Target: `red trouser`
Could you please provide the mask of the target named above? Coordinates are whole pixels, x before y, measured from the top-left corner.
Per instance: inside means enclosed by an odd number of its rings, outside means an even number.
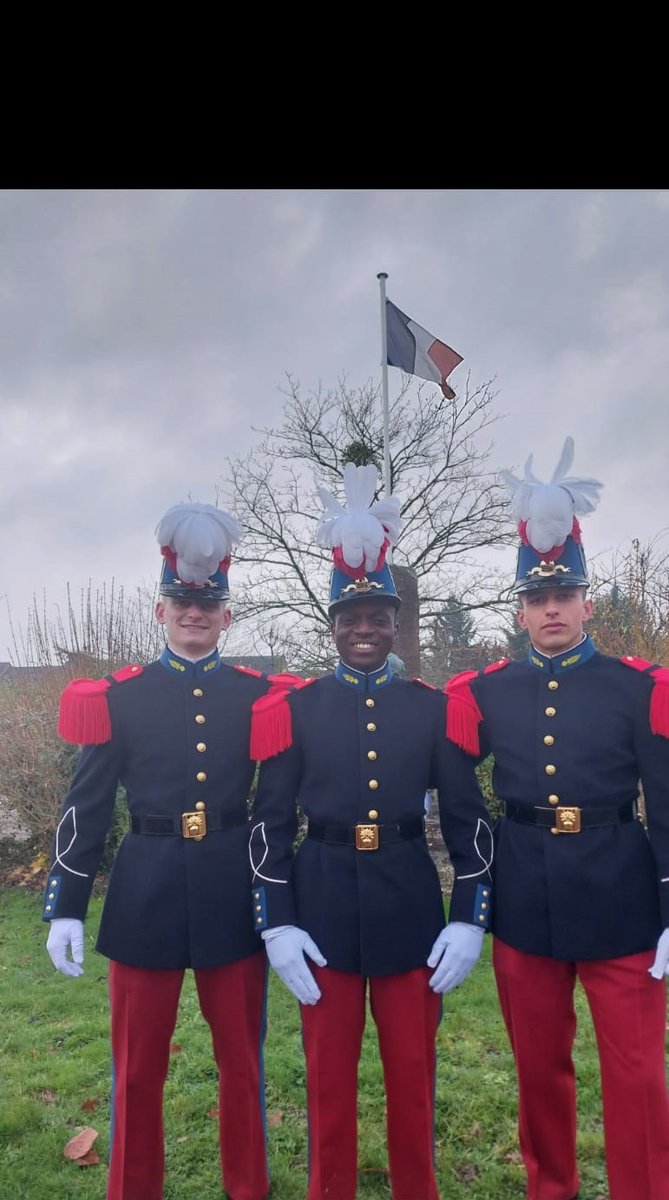
[[[111,961],[109,975],[114,1073],[111,1152],[107,1200],[162,1200],[164,1170],[163,1091],[168,1070],[171,1038],[174,1031],[184,970],[142,969]],[[264,951],[232,964],[194,971],[201,1011],[211,1029],[214,1053],[219,1073],[219,1123],[221,1168],[226,1192],[236,1200],[263,1200],[269,1189],[266,1153],[262,1046],[265,1032],[266,958]]]
[[[357,1172],[357,1100],[358,1068],[365,1022],[366,987],[369,982],[370,1009],[376,1024],[385,1083],[389,1166],[394,1200],[439,1200],[434,1171],[434,1105],[437,1031],[441,1015],[441,997],[428,988],[429,969],[421,968],[388,977],[365,977],[328,968],[311,967],[321,990],[321,998],[314,1006],[301,1005],[303,1035],[307,1067],[307,1092],[309,1123],[309,1175],[308,1200],[355,1200]]]
[[[569,1200],[577,1194],[579,1184],[576,1160],[576,1091],[572,1050],[576,1027],[574,990],[577,977],[586,992],[597,1040],[601,1078],[606,1158],[610,1200],[669,1200],[669,1114],[665,1062],[666,991],[664,982],[653,979],[647,972],[655,956],[651,951],[609,960],[566,962],[516,951],[498,939],[493,939],[493,961],[502,1012],[515,1057],[519,1089],[519,1141],[527,1173],[527,1200]]]

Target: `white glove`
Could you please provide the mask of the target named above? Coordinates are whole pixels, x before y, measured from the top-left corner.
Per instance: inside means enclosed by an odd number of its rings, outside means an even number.
[[[64,974],[70,976],[80,976],[83,972],[84,950],[84,929],[83,924],[80,920],[72,918],[56,918],[50,921],[50,929],[46,944],[47,950],[55,967]],[[71,946],[71,960],[67,956],[67,951]]]
[[[304,955],[307,954],[318,966],[326,966],[326,960],[315,943],[305,931],[293,925],[277,926],[264,932],[261,936],[266,946],[267,955],[272,967],[295,997],[303,1004],[313,1005],[320,999],[321,993],[312,974],[307,965]]]
[[[437,993],[444,993],[459,985],[469,973],[478,960],[482,947],[484,930],[477,926],[460,922],[451,922],[443,929],[435,941],[426,964],[437,969],[429,980],[430,987]]]
[[[655,959],[649,971],[652,977],[659,980],[669,973],[669,927],[662,932],[657,945]]]

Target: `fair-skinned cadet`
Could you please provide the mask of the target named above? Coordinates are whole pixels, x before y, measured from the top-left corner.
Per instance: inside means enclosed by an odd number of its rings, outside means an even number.
[[[584,627],[593,609],[578,517],[594,510],[602,484],[595,480],[567,475],[573,456],[573,440],[568,438],[550,484],[540,483],[527,460],[524,479],[503,471],[520,537],[515,584],[519,626],[529,634],[529,652],[523,661],[503,659],[478,672],[464,672],[447,683],[449,735],[476,760],[493,755],[493,787],[504,808],[495,831],[495,897],[492,916],[493,960],[501,1008],[515,1058],[519,1092],[518,1127],[529,1200],[572,1200],[580,1189],[576,1153],[577,1109],[573,1047],[576,1025],[574,991],[577,980],[587,996],[599,1051],[605,1148],[610,1200],[669,1200],[669,1115],[665,1060],[666,1016],[665,978],[669,961],[669,670],[630,655],[617,659],[599,653]],[[645,804],[645,823],[639,809],[639,783]]]
[[[397,639],[399,599],[385,554],[399,531],[399,502],[394,496],[373,503],[377,470],[348,464],[343,474],[348,510],[324,489],[318,489],[326,509],[317,528],[317,542],[330,548],[334,560],[328,609],[339,660],[335,672],[259,702],[267,720],[253,752],[261,761],[250,843],[253,914],[273,968],[300,1002],[307,1077],[309,1157],[308,1200],[354,1200],[357,1180],[357,1079],[367,1001],[376,1024],[385,1082],[389,1165],[393,1200],[437,1200],[434,1160],[435,1047],[444,994],[461,983],[479,958],[490,905],[491,830],[470,760],[446,739],[444,696],[429,685],[395,676],[387,661]],[[456,873],[447,925],[439,877],[425,840],[424,803],[427,788],[437,788],[442,832]],[[294,853],[298,804],[307,818],[306,835]]]
[[[166,632],[166,647],[160,659],[146,666],[128,666],[102,680],[75,680],[62,695],[59,727],[62,737],[83,747],[58,823],[43,915],[51,923],[47,947],[56,969],[72,977],[84,971],[84,919],[112,816],[119,782],[125,788],[131,824],[116,856],[107,889],[96,947],[108,959],[113,1067],[112,1120],[107,1200],[162,1200],[164,1172],[163,1091],[185,968],[193,969],[201,1011],[209,1025],[219,1076],[219,1121],[221,1172],[229,1200],[264,1200],[268,1193],[262,1050],[265,1029],[267,965],[249,912],[248,799],[256,766],[249,753],[253,703],[267,693],[272,678],[221,663],[218,640],[231,621],[228,576],[231,549],[242,533],[235,519],[213,506],[193,503],[173,506],[155,530],[164,557],[155,616]]]

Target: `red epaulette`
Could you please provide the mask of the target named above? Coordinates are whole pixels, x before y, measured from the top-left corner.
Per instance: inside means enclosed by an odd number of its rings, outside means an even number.
[[[241,665],[237,664],[233,664],[233,669],[250,676],[258,678],[262,678],[262,672],[256,669]]]
[[[665,737],[669,737],[669,669],[654,664],[636,656],[626,655],[619,659],[625,665],[641,672],[648,673],[653,680],[653,689],[651,695],[649,719],[651,731]]]
[[[259,761],[263,761],[279,753],[292,745],[292,718],[287,698],[291,691],[297,690],[314,682],[314,678],[304,679],[300,676],[284,674],[269,676],[272,685],[266,694],[258,698],[252,706],[250,745],[250,758]]]
[[[494,663],[490,664],[483,669],[483,674],[489,674],[505,667],[512,661],[509,657],[495,661]]]
[[[276,674],[272,674],[267,677],[273,687],[286,688],[300,688],[306,683],[313,682],[313,677],[304,678],[296,674],[290,673],[280,673]]]
[[[471,691],[470,684],[479,672],[473,670],[468,670],[459,673],[448,681],[444,689],[447,698],[446,737],[467,753],[477,756],[480,752],[478,727],[482,718],[482,714]]]
[[[411,682],[418,685],[429,689],[434,691],[438,690],[435,686],[424,680],[418,677],[412,677]]]
[[[447,682],[444,690],[448,699],[446,727],[446,737],[469,754],[477,757],[480,753],[479,725],[482,719],[482,714],[471,690],[470,683],[479,673],[474,670],[469,670],[459,673]],[[483,674],[488,674],[504,668],[511,660],[505,657],[483,668]]]
[[[74,679],[66,687],[61,696],[58,723],[58,734],[65,740],[73,744],[84,745],[103,744],[111,740],[111,723],[107,699],[107,693],[113,682],[120,683],[139,676],[144,669],[138,665],[131,665],[120,669],[107,678],[97,680],[85,678]]]

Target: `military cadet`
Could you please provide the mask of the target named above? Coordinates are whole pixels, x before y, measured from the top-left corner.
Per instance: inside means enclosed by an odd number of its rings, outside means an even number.
[[[210,505],[182,504],[167,511],[156,531],[164,558],[155,617],[165,628],[166,646],[160,660],[145,667],[129,665],[104,680],[76,680],[63,692],[59,732],[83,748],[57,827],[44,911],[50,926],[47,948],[55,966],[70,977],[83,973],[83,923],[112,815],[119,781],[126,791],[131,824],[115,859],[102,914],[96,949],[108,957],[114,1082],[108,1200],[162,1200],[164,1175],[163,1092],[185,967],[193,969],[201,1010],[210,1027],[219,1077],[220,1160],[226,1194],[234,1200],[263,1200],[269,1189],[265,1146],[262,1050],[265,1025],[266,961],[249,913],[248,798],[255,767],[249,755],[252,704],[269,690],[268,677],[223,664],[216,645],[231,621],[228,582],[230,551],[242,532],[233,518]]]
[[[519,1140],[526,1170],[528,1200],[572,1200],[580,1188],[576,1156],[577,1111],[572,1050],[576,1025],[574,992],[577,979],[585,991],[595,1027],[600,1060],[606,1159],[611,1200],[669,1200],[669,1116],[665,1067],[665,978],[669,953],[669,672],[635,657],[618,659],[599,653],[583,626],[593,611],[578,517],[595,508],[601,483],[566,475],[574,453],[570,437],[549,485],[535,479],[528,459],[524,480],[504,472],[520,537],[514,591],[518,598],[518,623],[529,635],[529,653],[523,661],[502,660],[478,672],[465,672],[448,683],[450,737],[478,759],[493,754],[493,786],[505,809],[496,829],[493,959],[501,1007],[515,1057],[519,1091]],[[642,780],[647,826],[639,819],[638,782]]]
[[[396,677],[387,662],[397,638],[399,599],[385,556],[399,529],[399,502],[391,497],[371,505],[376,483],[375,468],[346,466],[344,476],[349,513],[321,488],[326,509],[316,536],[333,550],[329,613],[339,661],[334,673],[257,703],[265,712],[267,731],[257,727],[254,754],[262,759],[250,844],[254,880],[252,908],[272,966],[300,1002],[306,1059],[309,1136],[308,1200],[353,1200],[357,1190],[357,1076],[368,995],[378,1035],[386,1089],[388,1151],[393,1200],[437,1200],[434,1147],[435,1044],[444,993],[461,983],[479,957],[489,911],[492,834],[470,761],[446,739],[444,697],[426,684]],[[448,923],[446,927],[438,873],[424,838],[424,797],[429,787],[438,787],[441,827],[456,873]],[[294,856],[298,803],[307,818],[306,834]]]

